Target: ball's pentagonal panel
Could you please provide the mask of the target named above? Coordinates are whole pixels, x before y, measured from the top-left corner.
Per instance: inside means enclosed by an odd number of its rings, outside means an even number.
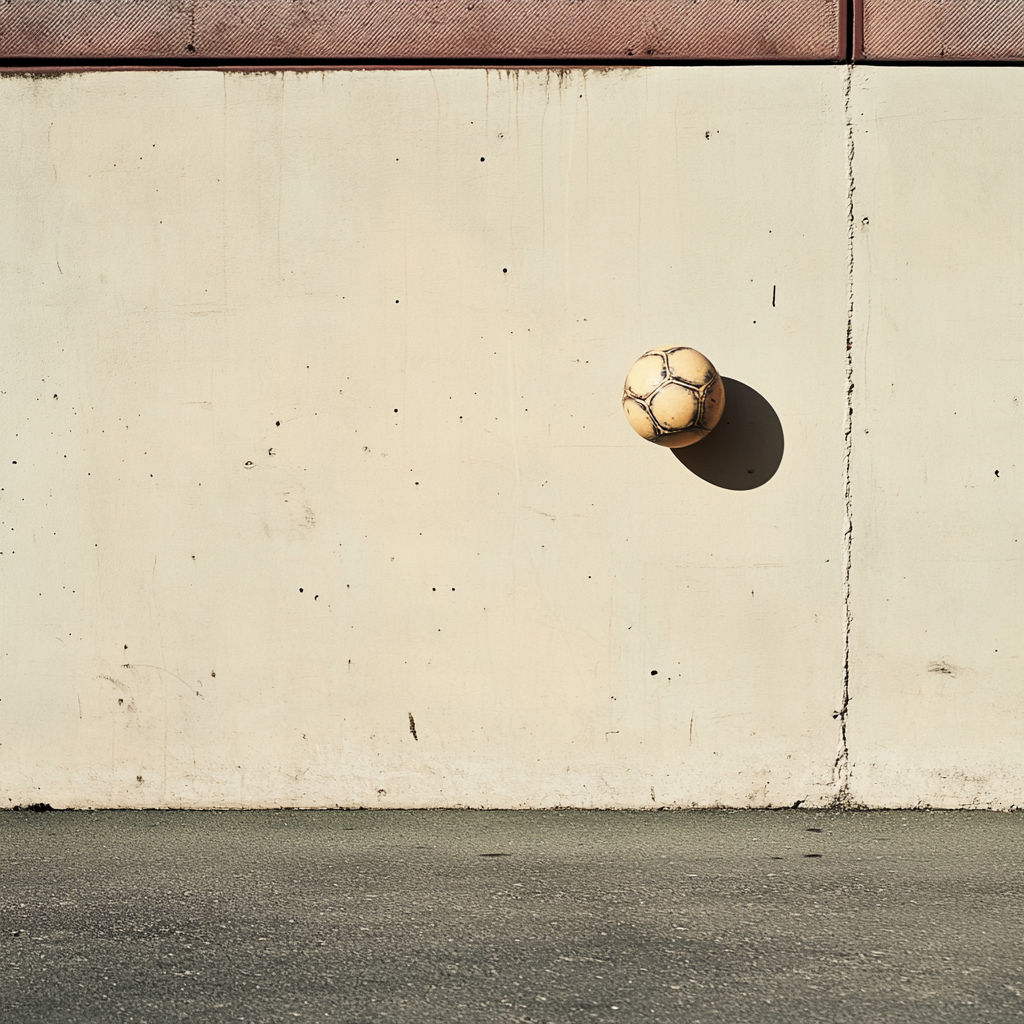
[[[667,378],[667,367],[665,359],[661,352],[652,352],[640,357],[632,366],[627,376],[625,384],[625,394],[635,396],[642,399],[648,398],[656,388],[662,384]]]
[[[717,375],[714,367],[700,352],[691,348],[679,346],[671,348],[665,350],[670,376],[677,378],[699,388],[713,380]]]
[[[630,424],[636,432],[646,439],[653,441],[657,437],[658,431],[650,415],[642,404],[628,397],[623,404],[625,413]]]
[[[700,403],[698,390],[676,380],[670,380],[653,394],[649,403],[650,411],[654,420],[664,431],[672,433],[693,428],[697,424]]]
[[[725,392],[723,383],[713,365],[699,351],[683,346],[672,346],[647,352],[636,361],[626,377],[623,396],[623,407],[631,426],[644,438],[660,445],[673,448],[687,446],[700,440],[718,424],[724,410]]]

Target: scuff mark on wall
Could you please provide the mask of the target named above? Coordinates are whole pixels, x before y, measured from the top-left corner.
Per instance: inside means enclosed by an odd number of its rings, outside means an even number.
[[[122,667],[133,671],[140,668],[145,668],[150,669],[167,674],[178,680],[190,690],[192,689],[189,683],[176,673],[170,670],[157,665],[142,663],[124,663]]]
[[[97,678],[103,679],[111,683],[118,692],[125,694],[125,697],[118,697],[118,705],[128,712],[135,712],[137,709],[131,690],[122,682],[114,677],[104,674],[99,674]],[[80,718],[81,716],[81,706],[79,701]]]

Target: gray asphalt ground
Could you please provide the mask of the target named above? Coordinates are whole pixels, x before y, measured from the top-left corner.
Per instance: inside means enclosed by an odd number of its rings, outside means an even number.
[[[325,811],[195,812],[2,812],[2,1018],[5,1024],[40,1022],[489,1022],[686,1022],[923,1022],[1018,1021],[1024,1018],[1024,815],[981,812],[835,812],[788,810],[647,812]]]

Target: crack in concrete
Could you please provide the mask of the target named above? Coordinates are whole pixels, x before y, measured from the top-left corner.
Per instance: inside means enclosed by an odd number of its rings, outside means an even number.
[[[843,589],[844,633],[842,687],[840,706],[835,716],[839,723],[838,748],[833,770],[833,781],[836,787],[833,805],[842,808],[850,806],[850,782],[851,766],[847,731],[850,696],[850,642],[852,615],[850,586],[853,546],[853,508],[851,470],[852,457],[854,372],[853,355],[855,298],[854,287],[855,235],[855,190],[854,165],[855,145],[851,106],[853,65],[845,68],[844,109],[846,128],[848,301],[847,308],[845,377],[846,381],[846,408],[844,426],[844,522]]]

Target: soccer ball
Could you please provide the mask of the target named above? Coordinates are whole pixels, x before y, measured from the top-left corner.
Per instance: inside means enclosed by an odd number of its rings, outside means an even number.
[[[725,391],[721,378],[709,360],[694,349],[682,345],[649,350],[635,362],[626,377],[623,396],[623,406],[627,419],[635,431],[647,440],[666,447],[677,448],[690,445],[702,439],[717,425],[724,411]]]

